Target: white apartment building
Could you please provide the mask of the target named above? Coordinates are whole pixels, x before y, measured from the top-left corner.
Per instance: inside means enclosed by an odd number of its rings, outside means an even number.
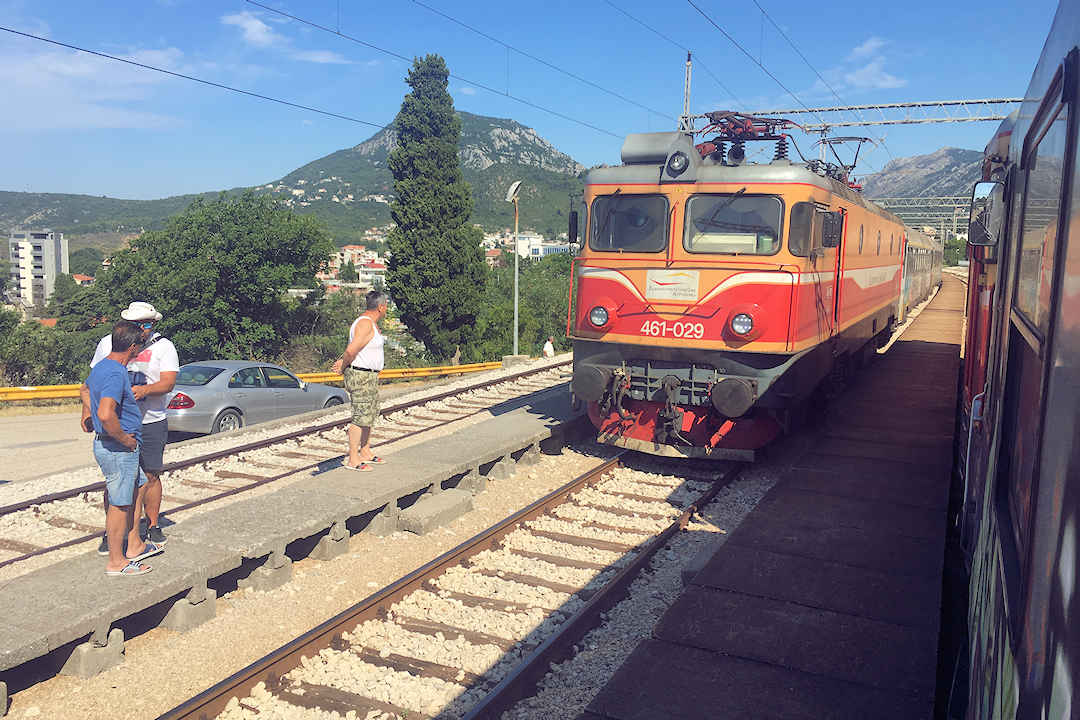
[[[551,254],[569,253],[571,249],[569,244],[546,241],[540,234],[523,232],[518,234],[517,252],[521,258],[537,261]]]
[[[14,230],[9,233],[10,286],[24,306],[44,305],[54,290],[56,279],[59,274],[69,274],[68,244],[62,233],[43,230]]]

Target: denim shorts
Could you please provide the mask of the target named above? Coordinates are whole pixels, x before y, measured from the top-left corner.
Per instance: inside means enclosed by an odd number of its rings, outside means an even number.
[[[103,440],[96,436],[93,443],[94,456],[104,476],[110,505],[126,506],[134,503],[136,488],[145,485],[148,479],[139,464],[140,453],[138,446],[135,451],[130,451],[111,439]]]

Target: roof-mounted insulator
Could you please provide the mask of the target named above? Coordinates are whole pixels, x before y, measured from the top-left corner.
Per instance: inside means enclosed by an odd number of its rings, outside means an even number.
[[[788,141],[786,136],[781,136],[776,142],[776,147],[773,160],[784,160],[788,159]]]

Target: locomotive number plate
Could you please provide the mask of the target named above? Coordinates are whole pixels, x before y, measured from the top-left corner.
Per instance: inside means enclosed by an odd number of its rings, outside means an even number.
[[[701,322],[683,322],[679,321],[671,322],[654,320],[645,322],[639,330],[642,335],[653,337],[667,337],[691,339],[702,339],[706,330]]]

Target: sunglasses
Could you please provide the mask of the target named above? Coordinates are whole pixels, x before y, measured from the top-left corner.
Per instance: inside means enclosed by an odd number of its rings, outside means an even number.
[[[155,323],[151,322],[143,322],[138,325],[143,329],[151,329]]]

